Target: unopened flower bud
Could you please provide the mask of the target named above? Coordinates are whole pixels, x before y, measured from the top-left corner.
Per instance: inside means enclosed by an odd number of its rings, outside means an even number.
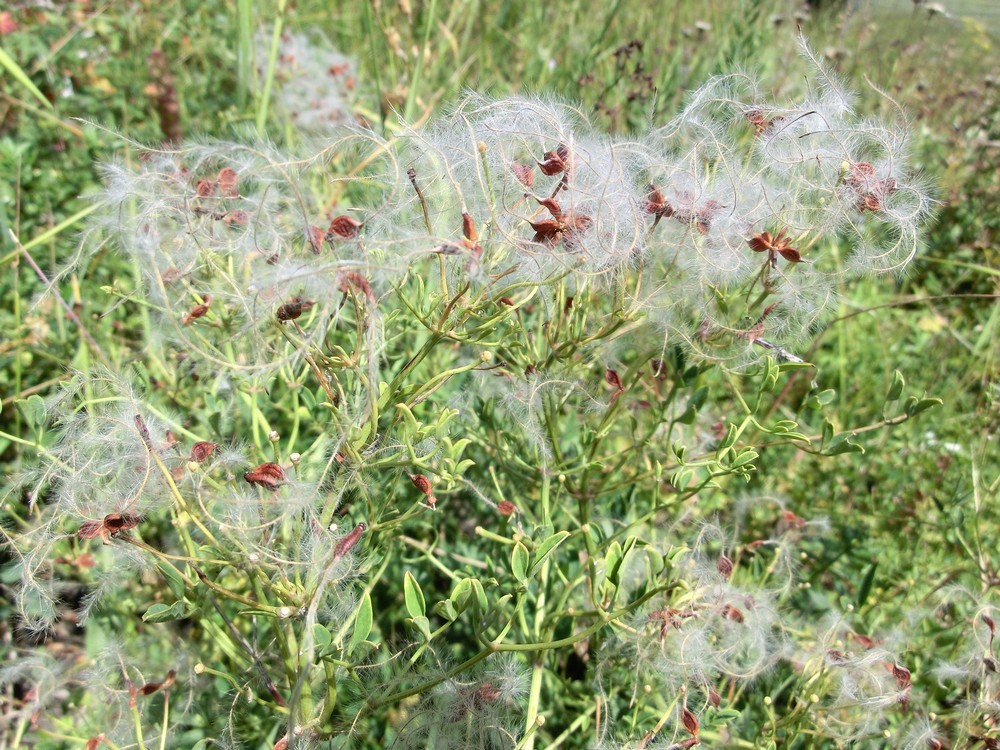
[[[289,461],[290,460],[292,464],[297,465],[301,462],[301,454],[297,452],[293,452],[289,457]]]
[[[493,353],[488,350],[484,350],[480,355],[480,360],[485,363],[489,362],[493,360]]]
[[[269,441],[276,442],[280,439],[280,435],[277,431],[273,430],[269,432],[268,437]]]

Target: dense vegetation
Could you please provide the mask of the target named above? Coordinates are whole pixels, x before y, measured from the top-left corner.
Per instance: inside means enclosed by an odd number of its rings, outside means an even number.
[[[923,5],[850,13],[840,4],[648,3],[380,3],[215,4],[181,1],[13,6],[0,13],[0,114],[1,348],[4,554],[0,592],[4,747],[754,747],[995,747],[1000,743],[998,516],[997,247],[1000,201],[997,31]]]

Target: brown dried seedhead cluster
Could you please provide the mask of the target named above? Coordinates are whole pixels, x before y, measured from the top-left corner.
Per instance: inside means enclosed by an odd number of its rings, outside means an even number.
[[[311,300],[304,300],[299,297],[293,297],[287,302],[279,306],[276,312],[276,317],[278,321],[282,323],[297,319],[306,311],[315,305]]]
[[[266,462],[248,471],[244,475],[244,479],[253,486],[259,486],[270,490],[275,491],[285,482],[285,472],[279,464],[272,462]]]
[[[897,188],[896,180],[890,177],[882,178],[876,177],[875,169],[873,165],[867,162],[858,162],[850,165],[847,173],[844,177],[844,184],[858,195],[855,208],[863,212],[879,212],[885,210],[885,200],[895,192]]]
[[[99,521],[86,521],[78,528],[77,537],[82,540],[100,537],[104,544],[108,544],[111,539],[137,526],[141,520],[138,515],[126,512],[108,514]]]
[[[591,216],[571,211],[564,213],[560,205],[555,199],[548,199],[537,199],[540,205],[547,209],[552,218],[529,223],[534,232],[533,241],[550,246],[554,246],[561,243],[569,250],[574,250],[578,248],[581,237],[592,225]]]
[[[724,205],[715,200],[710,199],[697,207],[694,195],[687,191],[679,191],[676,206],[667,201],[658,187],[651,183],[647,189],[647,195],[642,205],[644,212],[654,217],[653,228],[657,225],[662,218],[672,218],[682,224],[689,226],[693,225],[699,234],[704,235],[708,233],[715,218]]]
[[[772,268],[777,268],[777,259],[779,255],[787,261],[794,263],[801,262],[802,257],[798,250],[791,246],[791,240],[786,236],[787,230],[783,228],[773,237],[770,232],[764,231],[752,236],[748,241],[750,248],[755,252],[767,252],[769,262]]]
[[[785,118],[780,115],[775,116],[769,119],[761,109],[755,108],[745,112],[745,118],[754,128],[755,136],[766,136],[772,133],[776,125],[780,124]]]

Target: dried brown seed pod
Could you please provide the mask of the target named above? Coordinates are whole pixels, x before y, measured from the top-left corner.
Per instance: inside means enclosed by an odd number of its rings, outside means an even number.
[[[724,554],[721,554],[717,561],[717,570],[726,579],[730,578],[734,569],[734,563],[729,557]]]
[[[265,487],[275,492],[285,479],[285,473],[279,464],[271,462],[266,462],[248,471],[244,475],[245,481],[252,485]]]
[[[569,152],[568,148],[564,145],[560,145],[556,150],[544,152],[542,161],[536,162],[541,172],[547,176],[553,176],[568,171],[571,166]]]
[[[191,449],[189,455],[189,460],[198,463],[203,462],[212,456],[218,444],[207,441],[199,441],[194,444]]]
[[[514,162],[510,166],[511,171],[519,182],[526,188],[530,190],[533,186],[534,178],[533,169],[529,166]]]
[[[216,178],[216,182],[218,185],[222,195],[226,197],[236,197],[239,195],[238,190],[238,182],[239,178],[236,170],[229,167],[225,167],[220,170]]]
[[[498,511],[502,516],[509,517],[517,513],[517,509],[515,505],[509,501],[505,500],[499,503],[497,507]]]
[[[182,317],[181,321],[183,325],[189,325],[194,320],[205,316],[210,308],[210,302],[206,301],[205,303],[199,304],[194,307]]]
[[[294,300],[279,306],[276,312],[276,317],[278,321],[285,322],[299,318],[303,310],[303,306],[301,302]]]
[[[428,496],[432,494],[432,485],[431,481],[427,476],[420,474],[410,474],[409,477],[414,486],[424,494]]]
[[[141,522],[139,516],[129,513],[112,513],[106,515],[101,521],[89,521],[82,523],[77,532],[77,538],[82,539],[88,539],[100,537],[105,545],[114,536],[122,532],[127,531],[137,526]]]
[[[163,681],[146,683],[139,690],[140,694],[145,695],[149,695],[161,690],[167,690],[175,684],[176,670],[170,669]]]
[[[331,222],[328,229],[328,237],[332,236],[344,239],[351,239],[357,237],[363,225],[352,217],[345,215],[341,215],[334,218]]]
[[[355,526],[353,530],[343,537],[334,548],[333,559],[338,560],[342,558],[359,542],[362,535],[368,528],[368,524],[362,521]]]
[[[462,212],[463,228],[463,234],[466,240],[472,243],[476,243],[478,236],[474,221],[471,215],[466,212]]]
[[[699,731],[699,723],[697,717],[685,705],[681,710],[681,722],[685,729],[687,731],[692,735],[697,736]]]

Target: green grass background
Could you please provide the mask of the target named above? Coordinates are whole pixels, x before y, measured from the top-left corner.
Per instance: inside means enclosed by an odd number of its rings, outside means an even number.
[[[830,532],[813,551],[810,604],[817,612],[854,605],[870,631],[889,628],[942,587],[960,581],[996,601],[1000,561],[996,538],[1000,407],[997,367],[999,318],[997,230],[1000,225],[1000,9],[971,0],[941,3],[946,14],[899,0],[854,4],[761,2],[480,2],[370,2],[224,3],[169,0],[159,2],[59,3],[52,8],[23,3],[8,8],[18,27],[0,39],[11,62],[0,83],[0,451],[5,475],[15,472],[34,456],[20,400],[32,394],[46,395],[72,368],[92,365],[93,357],[58,294],[118,367],[142,356],[145,341],[142,309],[126,300],[136,283],[133,270],[110,255],[99,255],[86,267],[48,286],[75,251],[103,160],[135,158],[122,136],[151,144],[163,138],[151,93],[147,57],[154,48],[166,52],[180,97],[182,126],[187,135],[228,137],[258,127],[280,141],[297,137],[262,94],[252,54],[254,33],[281,20],[288,29],[317,31],[359,62],[360,97],[371,119],[425,120],[468,87],[498,94],[522,91],[550,92],[577,102],[607,130],[636,133],[668,119],[690,88],[737,65],[757,71],[780,97],[801,87],[801,70],[793,60],[797,28],[823,58],[861,91],[859,110],[888,115],[897,103],[909,114],[916,165],[934,186],[939,207],[924,248],[902,279],[853,281],[842,289],[838,317],[818,333],[808,354],[817,369],[794,377],[785,387],[789,403],[815,382],[834,390],[838,428],[876,422],[894,369],[904,374],[909,392],[943,399],[943,406],[907,424],[861,436],[865,451],[831,463],[781,447],[763,453],[758,480],[799,508],[831,519]],[[10,606],[0,597],[0,635],[16,639]],[[616,51],[635,39],[642,47],[628,56]],[[915,646],[911,657],[917,670],[923,656]]]

